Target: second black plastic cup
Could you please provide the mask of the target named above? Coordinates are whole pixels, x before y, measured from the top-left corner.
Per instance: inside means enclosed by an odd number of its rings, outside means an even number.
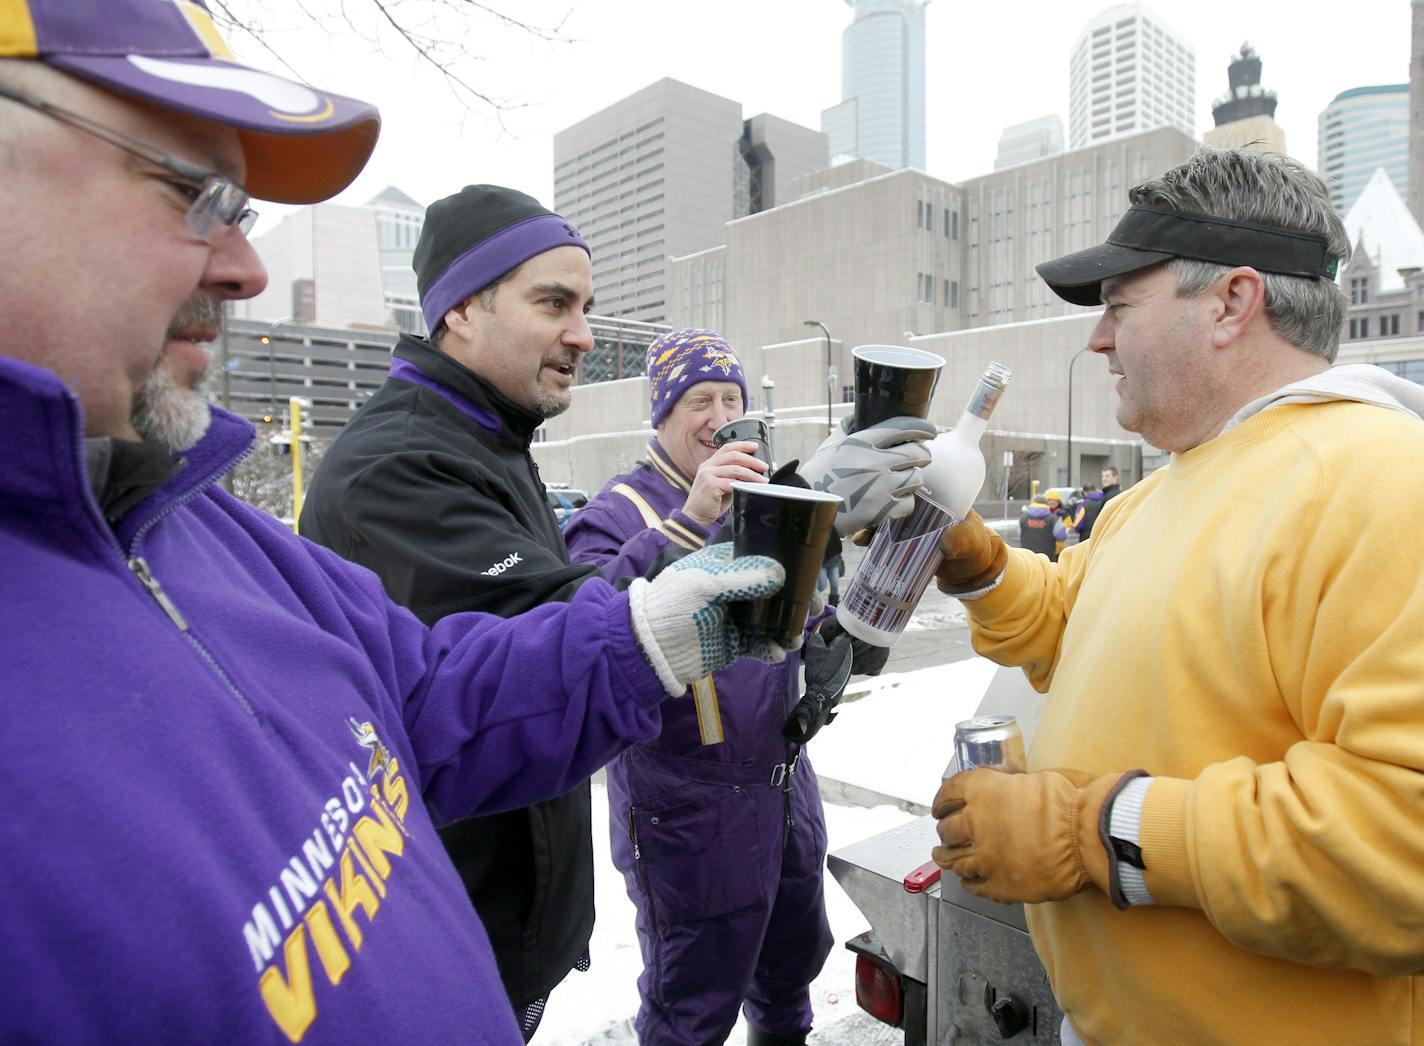
[[[769,556],[785,567],[786,579],[781,591],[771,597],[732,604],[729,610],[736,625],[748,634],[767,637],[785,647],[794,642],[804,629],[816,583],[841,497],[823,492],[778,484],[735,482],[733,486],[732,520],[734,555],[739,556],[753,554]]]
[[[773,465],[770,454],[767,425],[759,418],[743,418],[728,422],[719,428],[712,436],[713,446],[719,448],[728,442],[752,442],[758,445],[752,455],[767,464],[769,475]]]
[[[905,416],[925,418],[928,414],[935,386],[945,361],[938,355],[921,350],[898,346],[880,345],[864,345],[853,348],[855,376],[855,401],[850,430],[852,432],[871,427],[891,418]]]

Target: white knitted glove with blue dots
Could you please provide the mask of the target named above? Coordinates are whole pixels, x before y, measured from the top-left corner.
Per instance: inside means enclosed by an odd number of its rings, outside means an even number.
[[[670,696],[681,695],[692,682],[746,657],[773,664],[786,658],[786,649],[767,639],[746,636],[733,625],[727,613],[727,603],[770,596],[781,588],[785,574],[782,566],[766,556],[733,557],[732,543],[725,542],[704,547],[666,567],[652,582],[637,578],[629,588],[631,618],[637,641]]]

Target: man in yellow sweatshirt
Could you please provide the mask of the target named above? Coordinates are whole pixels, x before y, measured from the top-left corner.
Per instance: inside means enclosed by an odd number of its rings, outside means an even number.
[[[1351,246],[1319,178],[1282,156],[1205,149],[1184,164],[1131,191],[1132,206],[1104,245],[1038,266],[1053,291],[1073,303],[1106,305],[1088,343],[1117,377],[1119,423],[1172,454],[1170,464],[1104,506],[1090,541],[1066,548],[1058,563],[1005,545],[975,517],[946,533],[940,587],[966,601],[976,649],[1001,664],[1020,665],[1047,700],[1023,776],[978,769],[949,779],[935,798],[941,843],[934,858],[980,896],[1027,903],[1030,930],[1064,1012],[1065,1044],[1424,1043],[1424,560],[1424,544],[1399,533],[1396,520],[1424,515],[1424,389],[1371,365],[1332,367],[1345,305],[1333,274]]]

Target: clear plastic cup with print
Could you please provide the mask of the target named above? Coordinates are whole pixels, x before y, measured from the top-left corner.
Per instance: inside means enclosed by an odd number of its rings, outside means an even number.
[[[960,520],[921,490],[915,493],[913,510],[902,518],[886,520],[879,526],[852,581],[843,591],[836,618],[849,633],[867,642],[887,648],[898,642],[941,559],[939,543],[943,531]]]

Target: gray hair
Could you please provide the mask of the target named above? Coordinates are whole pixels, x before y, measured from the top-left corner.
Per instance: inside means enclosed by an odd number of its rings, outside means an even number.
[[[1351,251],[1345,226],[1331,205],[1326,186],[1318,176],[1293,159],[1272,153],[1241,150],[1221,150],[1203,146],[1188,160],[1159,177],[1132,188],[1128,196],[1133,204],[1165,206],[1195,213],[1286,228],[1325,236],[1329,257],[1343,263]],[[1335,281],[1324,277],[1310,278],[1262,272],[1266,318],[1276,333],[1299,348],[1334,362],[1346,308],[1346,297]],[[1176,257],[1166,264],[1177,277],[1179,297],[1196,297],[1231,270],[1230,266]]]

